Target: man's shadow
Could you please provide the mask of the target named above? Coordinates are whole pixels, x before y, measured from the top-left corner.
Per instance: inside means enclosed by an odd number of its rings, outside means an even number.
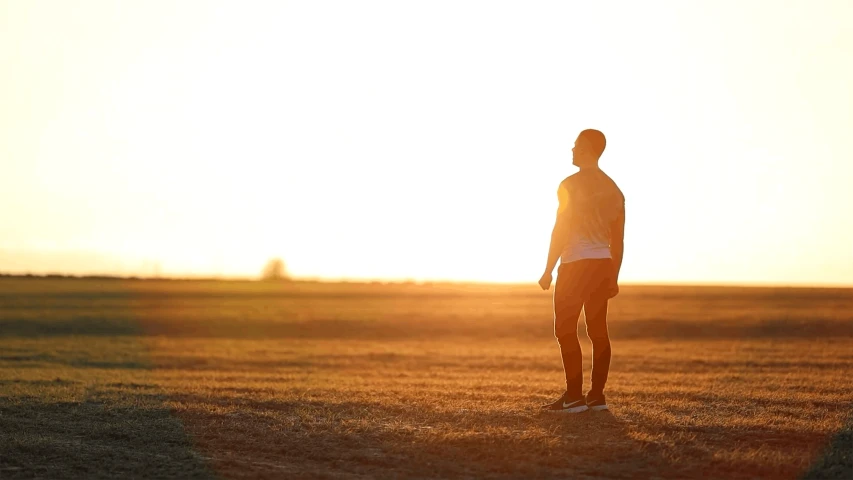
[[[537,412],[535,403],[529,411],[502,408],[466,409],[433,408],[426,399],[415,404],[404,404],[377,398],[371,401],[281,401],[269,398],[261,400],[249,391],[238,395],[228,394],[219,399],[204,396],[184,395],[172,400],[189,404],[218,403],[239,407],[241,415],[218,414],[182,419],[189,431],[206,431],[212,444],[227,444],[232,452],[239,452],[241,460],[250,465],[272,465],[297,475],[330,476],[361,475],[371,478],[645,478],[679,476],[670,463],[658,453],[645,449],[643,444],[630,438],[627,423],[609,411],[570,414]]]
[[[609,409],[602,411],[589,411],[578,414],[543,413],[537,418],[542,425],[552,425],[555,433],[565,438],[564,454],[571,457],[571,471],[580,477],[601,478],[658,478],[683,477],[685,473],[679,471],[678,467],[662,455],[660,451],[650,448],[648,443],[640,442],[630,437],[630,424]]]

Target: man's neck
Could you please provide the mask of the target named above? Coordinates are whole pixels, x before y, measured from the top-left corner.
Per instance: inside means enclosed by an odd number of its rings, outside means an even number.
[[[579,165],[580,172],[581,171],[591,171],[600,170],[600,169],[597,163],[590,163],[592,164]]]

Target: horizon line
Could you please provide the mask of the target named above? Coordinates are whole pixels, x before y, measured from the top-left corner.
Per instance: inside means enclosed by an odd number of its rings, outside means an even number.
[[[407,279],[401,278],[383,279],[360,277],[341,277],[335,278],[313,277],[288,277],[280,279],[266,280],[256,276],[218,275],[165,275],[161,276],[141,275],[99,274],[25,273],[0,272],[0,278],[19,278],[84,280],[89,279],[146,281],[209,281],[232,282],[267,282],[320,283],[411,284],[419,285],[442,284],[512,286],[535,285],[535,281],[526,282],[518,281],[460,280],[440,279]],[[715,288],[826,288],[853,289],[853,284],[832,283],[758,282],[690,281],[622,281],[619,286],[656,287],[692,287]]]

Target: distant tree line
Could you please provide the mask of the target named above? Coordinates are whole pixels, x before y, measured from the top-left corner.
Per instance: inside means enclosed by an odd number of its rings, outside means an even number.
[[[0,272],[0,278],[27,278],[50,279],[89,279],[112,280],[145,280],[148,279],[144,277],[132,276],[106,275],[88,275],[58,274],[54,273],[48,274],[31,274],[33,273],[20,274],[4,273]]]
[[[0,272],[0,278],[27,278],[50,279],[85,279],[108,280],[184,280],[207,281],[225,280],[220,278],[185,278],[151,277],[108,275],[82,275],[51,273],[45,274],[35,274],[31,273],[21,274],[6,273]],[[284,261],[280,258],[273,258],[266,263],[261,273],[261,280],[266,281],[288,281],[292,280],[286,268]]]

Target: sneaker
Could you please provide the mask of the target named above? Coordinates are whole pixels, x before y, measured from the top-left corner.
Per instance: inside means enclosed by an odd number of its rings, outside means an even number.
[[[555,403],[541,406],[541,411],[546,412],[577,413],[583,412],[589,409],[588,408],[584,397],[574,398],[568,398],[567,393],[564,393]]]
[[[606,404],[605,395],[601,394],[595,397],[590,397],[588,393],[586,400],[586,405],[590,410],[595,411],[608,410],[608,405]]]

